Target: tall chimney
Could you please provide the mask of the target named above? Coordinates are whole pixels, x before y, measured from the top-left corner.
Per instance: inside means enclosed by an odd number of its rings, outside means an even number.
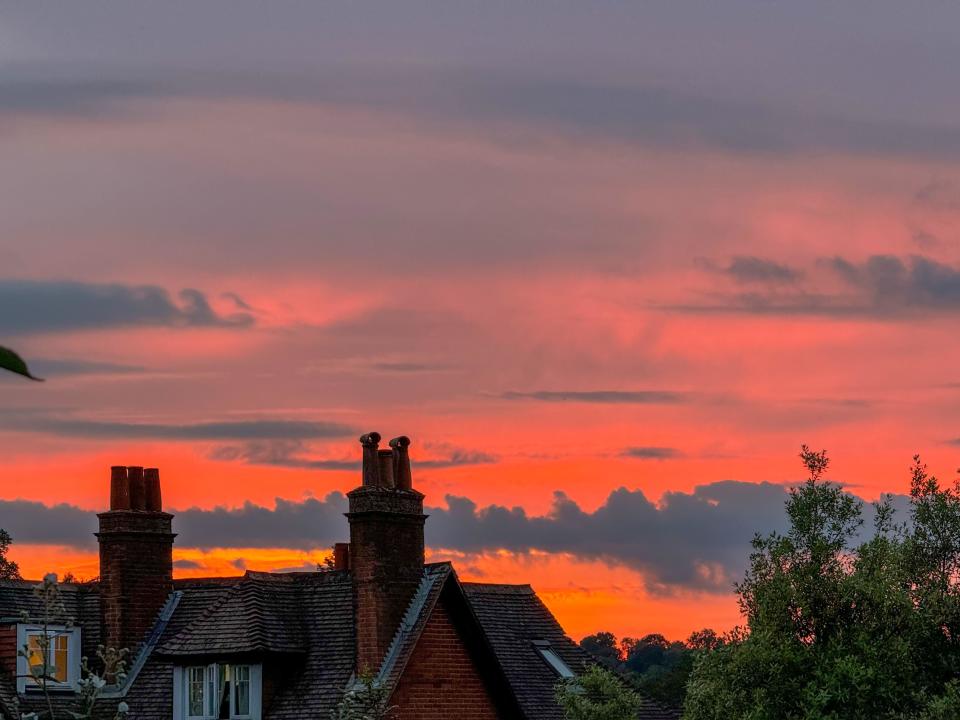
[[[379,433],[368,433],[359,440],[364,447],[362,485],[349,493],[350,569],[352,573],[356,627],[356,669],[359,673],[374,672],[380,667],[390,643],[423,576],[424,556],[424,532],[423,495],[412,488],[409,480],[402,487],[400,444],[404,458],[409,440],[400,437],[390,442],[392,451],[379,451]],[[367,481],[375,475],[376,484]],[[409,479],[409,461],[406,475]]]
[[[172,532],[172,515],[162,511],[159,472],[153,468],[115,466],[111,470],[111,503],[109,511],[98,514],[99,526],[98,538],[100,553],[100,602],[103,643],[108,646],[135,650],[153,627],[159,613],[173,589],[172,568],[172,549],[175,536]]]

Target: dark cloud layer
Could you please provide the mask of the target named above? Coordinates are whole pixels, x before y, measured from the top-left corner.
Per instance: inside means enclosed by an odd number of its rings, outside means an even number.
[[[675,306],[671,309],[689,312],[733,312],[775,315],[812,315],[893,320],[960,311],[960,269],[925,256],[914,255],[904,258],[892,255],[872,255],[860,262],[838,256],[817,260],[815,273],[806,273],[802,270],[759,258],[752,258],[735,273],[736,259],[724,270],[739,282],[763,280],[768,286],[756,291],[719,295],[715,301],[701,305]],[[806,276],[806,283],[797,281]],[[836,288],[828,292],[824,287]]]
[[[89,419],[51,416],[40,413],[0,413],[0,424],[10,430],[47,433],[61,436],[94,439],[148,439],[186,441],[214,441],[259,439],[272,440],[338,438],[357,434],[355,429],[340,423],[291,420],[248,420],[177,424],[101,421]]]
[[[659,507],[648,500],[642,491],[615,490],[595,513],[587,513],[563,493],[556,493],[552,510],[546,516],[529,516],[523,509],[498,506],[480,507],[465,497],[447,496],[448,508],[430,508],[426,539],[431,547],[474,553],[502,549],[523,553],[533,550],[559,552],[626,565],[645,573],[652,588],[681,587],[728,591],[730,579],[742,571],[753,530],[770,530],[781,526],[785,490],[777,485],[730,482],[700,486],[692,493],[668,493]],[[306,549],[327,547],[346,536],[346,497],[333,492],[322,500],[310,499],[300,502],[278,499],[272,509],[248,503],[237,509],[190,509],[177,512],[178,544],[187,547],[286,547]],[[19,542],[72,545],[93,548],[94,513],[63,505],[50,508],[28,501],[0,501],[0,522]]]
[[[670,148],[704,146],[737,153],[794,153],[806,150],[919,155],[960,154],[960,127],[900,119],[850,118],[828,111],[799,113],[784,104],[757,99],[743,100],[683,87],[571,73],[564,77],[551,72],[508,71],[466,66],[440,69],[429,65],[345,65],[294,72],[280,67],[247,73],[200,66],[190,72],[161,63],[156,69],[118,68],[105,77],[103,67],[20,65],[0,81],[0,115],[91,116],[129,112],[136,100],[186,97],[209,98],[264,98],[287,102],[328,104],[382,111],[488,129],[507,126],[534,128],[553,133],[582,135]]]
[[[529,400],[545,402],[571,402],[605,404],[669,404],[685,402],[688,398],[686,394],[678,392],[653,390],[637,391],[592,390],[588,391],[534,391],[526,392],[508,391],[503,393],[498,397],[508,400]]]
[[[238,445],[228,445],[215,448],[209,457],[222,461],[238,461],[253,465],[257,465],[315,470],[360,470],[360,461],[356,458],[317,458],[308,443],[301,440],[287,439],[249,441]],[[498,458],[492,454],[455,448],[444,448],[439,457],[416,459],[417,468],[443,468],[472,465],[489,464],[497,462]]]
[[[426,540],[430,547],[474,554],[503,549],[523,554],[534,550],[565,554],[626,566],[643,573],[649,589],[654,592],[688,589],[727,593],[746,568],[753,534],[784,530],[787,489],[776,484],[721,481],[696,487],[691,493],[667,492],[658,505],[650,501],[641,490],[615,489],[598,509],[588,513],[561,491],[556,493],[550,513],[533,517],[520,507],[491,506],[480,508],[469,498],[447,495],[447,508],[427,508]],[[180,547],[283,547],[301,549],[326,548],[347,537],[347,499],[342,493],[334,492],[321,499],[310,498],[300,502],[278,499],[272,509],[248,502],[239,508],[191,509],[174,512]],[[48,507],[34,501],[0,501],[0,526],[8,530],[17,542],[68,545],[90,549],[94,547],[95,513],[64,505]],[[902,520],[906,499],[898,496],[894,501]],[[871,509],[865,506],[865,533],[870,526]]]
[[[185,289],[179,292],[176,302],[166,290],[157,286],[132,286],[117,284],[100,284],[71,281],[41,281],[0,279],[0,333],[11,335],[78,330],[88,330],[132,325],[176,327],[188,326],[225,327],[244,327],[254,324],[254,316],[242,312],[224,316],[214,310],[203,292],[193,289]]]

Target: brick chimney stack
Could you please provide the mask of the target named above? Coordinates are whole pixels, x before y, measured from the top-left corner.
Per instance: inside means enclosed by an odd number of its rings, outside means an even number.
[[[115,466],[111,470],[110,511],[98,514],[99,526],[98,538],[100,553],[100,601],[103,643],[108,646],[133,650],[144,640],[173,589],[172,568],[172,549],[175,536],[172,532],[172,515],[162,511],[159,471],[153,468]]]
[[[424,568],[424,532],[423,495],[412,488],[408,448],[410,440],[403,436],[390,441],[390,450],[379,450],[380,434],[373,432],[359,438],[363,448],[362,485],[349,493],[350,556],[349,565],[353,578],[356,631],[357,672],[375,671],[379,668],[391,641],[423,576]]]

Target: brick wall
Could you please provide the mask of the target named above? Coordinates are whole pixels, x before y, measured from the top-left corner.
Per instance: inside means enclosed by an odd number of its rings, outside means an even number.
[[[350,566],[353,579],[356,631],[356,661],[358,672],[374,671],[379,667],[407,607],[423,577],[424,549],[424,533],[423,496],[417,492],[364,486],[349,493],[350,511],[348,515],[350,526]]]
[[[143,511],[112,511],[99,514],[100,528],[98,535],[100,547],[100,594],[103,641],[106,645],[133,650],[143,641],[173,589],[172,572],[172,548],[174,536],[171,531],[172,516],[166,513]]]
[[[9,625],[7,626],[0,626],[0,671],[11,676],[16,675],[17,659],[16,625]]]
[[[463,638],[454,623],[446,606],[442,603],[437,605],[429,620],[395,691],[391,704],[398,707],[397,717],[403,720],[497,720],[502,716],[497,711],[488,684],[481,675],[466,648]]]

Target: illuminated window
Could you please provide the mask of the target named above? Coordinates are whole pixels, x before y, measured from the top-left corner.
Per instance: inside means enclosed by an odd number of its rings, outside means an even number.
[[[18,656],[18,689],[20,693],[40,688],[45,682],[48,688],[57,689],[72,689],[80,678],[80,628],[57,626],[39,626],[22,624],[17,626],[18,649],[26,652],[26,656]]]
[[[178,667],[174,669],[174,692],[175,720],[260,720],[260,687],[261,665],[216,663],[202,666]]]
[[[539,640],[532,642],[535,648],[541,656],[560,678],[574,678],[575,674],[553,649],[549,641],[544,641]]]

